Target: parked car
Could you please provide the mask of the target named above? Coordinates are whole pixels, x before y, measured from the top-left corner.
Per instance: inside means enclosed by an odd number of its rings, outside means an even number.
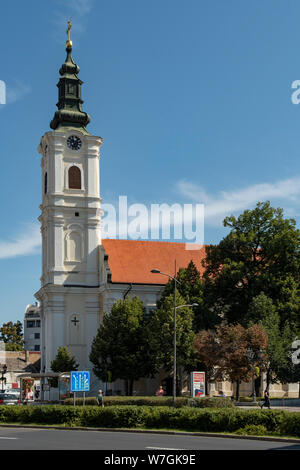
[[[20,388],[17,388],[13,389],[5,389],[4,392],[1,392],[7,394],[11,394],[19,396],[20,394],[21,389]]]
[[[20,401],[18,396],[10,393],[0,393],[0,405],[13,405],[20,404]]]

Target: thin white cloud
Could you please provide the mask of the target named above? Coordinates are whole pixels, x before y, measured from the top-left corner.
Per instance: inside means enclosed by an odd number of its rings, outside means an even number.
[[[54,28],[54,32],[56,37],[61,44],[62,38],[66,37],[64,35],[67,29],[67,21],[71,18],[72,26],[72,33],[76,35],[82,34],[86,31],[87,27],[87,18],[93,7],[93,0],[72,0],[72,2],[65,2],[65,0],[56,0],[57,7],[54,11],[53,16],[51,19],[51,22]]]
[[[80,16],[89,14],[92,8],[93,4],[93,0],[72,0],[71,5],[72,7],[79,16],[80,14]]]
[[[258,202],[262,202],[268,200],[274,200],[282,206],[286,204],[289,214],[298,213],[300,209],[297,209],[300,192],[300,177],[278,181],[274,183],[260,183],[230,191],[220,191],[217,196],[210,195],[200,186],[198,186],[183,179],[177,183],[177,188],[182,196],[199,203],[205,203],[205,222],[212,224],[218,224],[222,221],[224,217],[243,210],[248,209]],[[295,209],[291,208],[295,204]]]
[[[26,224],[23,232],[15,237],[10,241],[0,240],[0,259],[37,254],[40,252],[41,244],[41,238],[40,229],[39,225],[35,224]]]

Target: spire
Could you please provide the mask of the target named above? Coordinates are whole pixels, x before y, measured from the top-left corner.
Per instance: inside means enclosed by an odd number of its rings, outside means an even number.
[[[63,128],[77,128],[88,134],[88,132],[85,128],[90,121],[90,118],[88,114],[82,111],[81,86],[83,82],[78,77],[78,75],[80,68],[74,61],[71,54],[72,50],[72,43],[70,35],[72,25],[70,21],[68,21],[68,27],[67,31],[68,39],[66,42],[66,48],[67,56],[59,71],[61,77],[57,85],[59,92],[59,100],[57,104],[58,110],[55,114],[50,124],[50,127],[55,130],[60,130]]]

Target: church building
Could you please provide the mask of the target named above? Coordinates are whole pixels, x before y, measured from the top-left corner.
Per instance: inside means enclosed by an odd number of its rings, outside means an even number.
[[[178,268],[187,266],[192,259],[200,271],[205,250],[187,251],[185,243],[142,241],[110,239],[101,239],[101,205],[99,163],[102,138],[90,134],[86,128],[91,118],[82,110],[81,87],[83,82],[78,78],[79,67],[72,58],[72,42],[69,37],[66,47],[67,56],[59,71],[57,110],[50,124],[51,130],[43,135],[38,150],[41,155],[42,189],[42,200],[40,217],[42,240],[42,265],[41,288],[35,295],[40,304],[41,326],[41,370],[48,373],[51,369],[51,362],[55,357],[60,346],[67,346],[79,364],[79,370],[92,370],[92,365],[89,360],[90,348],[103,316],[103,312],[110,312],[112,306],[116,300],[135,295],[141,298],[147,311],[156,308],[156,302],[168,280],[166,276],[150,273],[155,268],[174,276],[174,262],[176,258]],[[95,384],[97,379],[93,376]]]
[[[48,372],[60,346],[66,346],[79,364],[78,370],[89,370],[91,374],[91,392],[105,386],[92,373],[93,364],[89,361],[90,348],[105,312],[109,313],[115,301],[129,297],[138,296],[148,311],[153,310],[168,280],[167,276],[150,272],[155,268],[174,277],[174,263],[176,259],[177,272],[180,268],[186,268],[192,259],[199,272],[203,273],[202,262],[205,255],[205,247],[187,250],[185,243],[112,239],[101,239],[101,221],[102,215],[100,189],[100,151],[103,141],[101,137],[90,134],[86,128],[91,118],[82,108],[81,87],[83,83],[78,76],[80,68],[72,58],[72,42],[69,35],[66,47],[67,56],[59,71],[57,110],[50,124],[51,129],[42,136],[38,150],[41,155],[42,197],[40,221],[42,238],[42,266],[41,287],[35,295],[40,305],[40,334],[41,372]],[[153,379],[145,379],[135,386],[139,393],[153,395],[163,376]],[[224,390],[232,395],[232,384],[219,383],[209,391]],[[112,384],[112,392],[123,391],[123,381]],[[288,389],[290,396],[297,394],[296,389]],[[251,390],[251,384],[245,384],[247,393]],[[282,396],[283,390],[278,388],[278,396]],[[277,393],[274,387],[273,394]]]

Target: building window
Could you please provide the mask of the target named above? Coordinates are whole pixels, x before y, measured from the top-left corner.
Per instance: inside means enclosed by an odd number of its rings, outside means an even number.
[[[36,327],[40,327],[40,320],[37,320],[36,323]]]
[[[34,339],[40,339],[40,333],[35,333],[34,335]]]
[[[75,88],[74,84],[69,83],[67,86],[67,90],[68,94],[75,94]]]
[[[35,327],[35,321],[31,320],[28,320],[27,323],[27,328],[31,328]]]
[[[68,237],[68,257],[70,261],[81,261],[81,237],[79,233],[75,232],[71,232]]]
[[[40,351],[40,345],[35,345],[34,347],[34,351]]]
[[[44,179],[44,191],[45,195],[47,192],[48,187],[47,189],[48,182],[47,179],[47,172],[45,172]]]
[[[69,189],[81,189],[81,173],[80,169],[76,166],[73,166],[69,168],[68,175],[69,185]]]

